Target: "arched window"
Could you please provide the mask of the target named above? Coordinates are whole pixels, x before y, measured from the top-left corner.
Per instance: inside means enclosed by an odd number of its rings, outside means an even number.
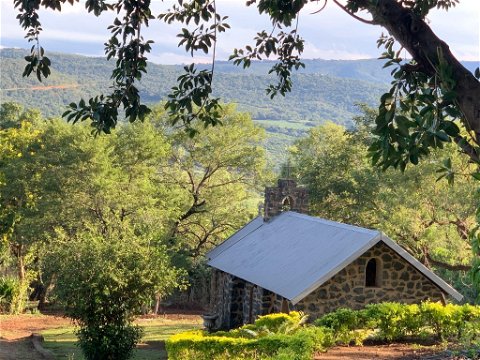
[[[368,287],[375,287],[379,286],[378,281],[378,266],[376,259],[372,258],[367,262],[365,274],[365,286]]]
[[[282,211],[288,211],[292,209],[293,205],[293,199],[289,196],[288,196],[284,198],[282,202]]]

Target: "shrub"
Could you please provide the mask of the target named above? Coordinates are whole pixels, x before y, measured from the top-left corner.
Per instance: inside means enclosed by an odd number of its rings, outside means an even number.
[[[6,312],[16,314],[20,313],[24,311],[28,296],[28,280],[21,282],[17,279],[13,277],[0,277],[0,312]]]
[[[188,332],[175,335],[167,340],[166,345],[169,359],[178,360],[208,359],[217,360],[227,359],[232,360],[249,359],[278,360],[310,360],[315,351],[323,350],[333,343],[332,330],[318,327],[302,327],[301,325],[305,318],[299,313],[294,312],[290,314],[272,314],[261,317],[255,323],[227,332],[220,332],[211,334],[201,331]],[[293,330],[284,331],[289,328]]]
[[[468,305],[450,305],[444,306],[438,303],[428,303],[408,305],[396,303],[385,303],[369,305],[364,310],[339,309],[315,321],[315,326],[301,326],[306,319],[301,313],[273,314],[260,317],[256,322],[231,331],[211,334],[199,331],[178,334],[167,340],[167,349],[170,360],[195,360],[200,359],[227,360],[310,360],[314,352],[323,351],[337,343],[350,343],[361,344],[373,329],[379,329],[379,337],[390,341],[403,339],[425,333],[430,329],[430,334],[439,337],[447,337],[451,340],[463,344],[472,351],[477,351],[480,347],[480,307]]]
[[[422,324],[419,307],[415,304],[409,305],[397,303],[387,302],[383,303],[367,305],[366,309],[366,313],[370,321],[370,326],[378,328],[380,331],[379,337],[390,341],[403,339],[410,335],[419,335]]]
[[[103,326],[89,327],[82,327],[77,333],[79,340],[79,345],[86,359],[105,359],[126,360],[130,358],[137,343],[141,337],[141,330],[138,326],[134,326],[126,323],[123,326],[118,324],[108,324]]]
[[[359,345],[372,329],[379,329],[378,337],[389,341],[400,340],[413,336],[434,336],[438,339],[455,341],[474,345],[480,342],[480,306],[449,304],[445,306],[439,303],[425,302],[420,305],[414,304],[409,305],[397,303],[387,303],[370,304],[363,310],[340,309],[334,312],[330,313],[315,321],[315,325],[330,328],[333,332],[335,343],[347,343],[354,342]]]
[[[458,335],[460,327],[460,323],[462,322],[462,307],[451,304],[443,305],[439,303],[425,302],[420,305],[421,317],[425,325],[432,329],[433,333],[438,339],[443,340],[452,339]]]
[[[367,321],[365,316],[365,312],[352,310],[347,308],[341,308],[320,318],[315,321],[315,326],[323,326],[332,330],[334,339],[336,343],[349,344],[353,342],[357,345],[361,345],[368,334],[368,332],[365,325]]]
[[[18,282],[16,279],[8,277],[0,277],[0,312],[10,312],[12,302],[18,287]]]
[[[462,343],[471,344],[477,345],[480,349],[480,306],[474,306],[467,304],[461,307],[459,314],[458,333],[458,337]]]
[[[255,329],[268,329],[268,331],[275,333],[281,332],[285,333],[292,332],[304,323],[306,319],[306,316],[299,312],[292,311],[288,314],[284,313],[278,313],[261,316],[255,321],[254,326]]]
[[[143,305],[159,293],[164,293],[176,285],[177,271],[170,266],[168,258],[163,249],[152,246],[145,246],[141,238],[137,238],[134,234],[124,239],[98,236],[94,232],[85,234],[68,247],[58,249],[59,253],[51,259],[56,261],[58,268],[55,272],[57,276],[56,294],[65,306],[65,313],[81,327],[77,332],[80,347],[86,360],[122,360],[130,357],[140,337],[140,329],[132,324],[135,316],[141,312]]]

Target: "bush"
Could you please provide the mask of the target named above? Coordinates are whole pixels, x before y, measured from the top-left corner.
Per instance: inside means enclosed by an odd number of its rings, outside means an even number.
[[[10,312],[12,302],[18,287],[18,282],[16,279],[8,277],[0,277],[0,312]]]
[[[315,325],[329,328],[333,331],[335,342],[347,344],[351,342],[361,343],[370,331],[376,328],[379,332],[376,337],[390,341],[402,340],[409,337],[423,337],[432,336],[437,339],[454,341],[469,344],[476,344],[480,339],[480,306],[449,304],[445,306],[439,303],[425,302],[420,305],[410,304],[386,303],[368,305],[364,310],[341,309],[326,315],[315,321]]]
[[[451,304],[445,305],[445,306],[439,303],[425,302],[420,305],[421,313],[421,317],[425,325],[429,327],[433,332],[436,338],[442,340],[453,339],[457,337],[460,331],[459,331],[462,320],[462,306],[458,306]]]
[[[315,326],[322,326],[331,329],[336,343],[346,344],[347,345],[353,342],[357,345],[361,345],[368,334],[368,332],[365,328],[366,320],[365,312],[352,310],[347,308],[341,308],[334,312],[326,315],[315,321]]]
[[[231,360],[270,359],[310,360],[316,350],[321,349],[318,341],[321,337],[319,329],[314,330],[308,329],[302,329],[291,335],[279,334],[273,334],[266,336],[253,339],[238,337],[217,336],[200,331],[183,333],[173,336],[167,340],[166,345],[169,359],[174,360],[192,360],[203,359],[220,360],[227,359]]]
[[[384,303],[367,305],[366,310],[367,317],[371,320],[369,326],[380,330],[379,337],[388,341],[399,340],[403,339],[411,335],[419,335],[422,324],[422,320],[419,307],[415,304],[410,305],[386,302]]]
[[[275,314],[260,317],[256,322],[231,331],[211,334],[200,331],[179,334],[168,339],[166,345],[170,360],[194,360],[201,359],[224,360],[302,360],[311,359],[314,352],[323,351],[337,343],[361,345],[367,336],[375,330],[379,330],[377,337],[391,341],[422,335],[448,339],[462,344],[473,352],[480,348],[480,307],[468,305],[445,305],[427,302],[420,305],[408,305],[396,303],[371,304],[362,310],[341,309],[326,315],[315,321],[315,326],[302,326],[305,320],[301,313]]]
[[[126,360],[130,358],[137,343],[141,337],[141,329],[137,326],[126,324],[122,326],[117,324],[93,327],[82,327],[77,333],[79,340],[79,345],[86,359],[105,359]]]
[[[16,314],[20,313],[24,311],[28,296],[28,281],[24,281],[22,284],[18,279],[11,277],[0,277],[0,312],[5,312],[9,313]]]
[[[243,328],[261,329],[265,329],[271,332],[276,333],[280,332],[285,333],[293,332],[306,322],[307,316],[303,315],[302,313],[293,311],[288,314],[282,313],[278,313],[261,316],[256,320],[253,327],[247,325],[247,326]]]
[[[125,239],[110,237],[105,238],[94,233],[86,233],[80,238],[72,241],[69,247],[59,249],[58,255],[50,258],[56,261],[58,268],[55,272],[57,276],[56,293],[64,305],[66,315],[75,321],[80,328],[77,332],[80,347],[86,360],[122,360],[130,357],[140,337],[140,329],[132,324],[135,316],[141,313],[143,305],[159,293],[164,293],[176,286],[178,274],[174,268],[170,267],[169,260],[163,249],[145,245],[140,238],[136,238],[133,234]]]
[[[301,326],[306,319],[301,313],[293,312],[289,314],[273,314],[260,317],[255,323],[227,332],[219,332],[211,334],[201,331],[188,332],[175,335],[168,339],[166,345],[169,359],[177,360],[204,359],[221,360],[225,359],[238,360],[243,359],[248,360],[253,359],[276,360],[310,360],[315,351],[323,350],[334,342],[332,333],[330,329]]]
[[[480,306],[474,306],[467,304],[461,307],[459,314],[458,337],[462,343],[471,344],[476,345],[480,350]]]

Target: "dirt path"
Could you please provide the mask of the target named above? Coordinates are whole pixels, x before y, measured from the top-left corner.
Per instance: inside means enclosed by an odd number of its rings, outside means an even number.
[[[0,360],[43,360],[43,358],[33,347],[30,337],[31,333],[37,333],[46,329],[62,327],[70,325],[70,321],[62,317],[42,315],[26,315],[10,316],[2,315],[0,318]]]
[[[433,347],[426,347],[418,348],[409,344],[392,344],[388,345],[364,346],[359,347],[355,346],[349,347],[337,347],[330,349],[325,353],[319,354],[315,357],[315,360],[337,360],[344,359],[367,360],[377,359],[380,360],[416,360],[420,359],[427,360],[441,360],[452,359],[443,350]]]
[[[0,360],[20,360],[18,359],[27,360],[43,360],[39,353],[38,355],[33,347],[31,340],[28,338],[20,338],[22,339],[10,340],[0,339]]]
[[[43,315],[11,315],[7,316],[0,316],[0,338],[8,340],[14,340],[27,337],[33,333],[37,333],[43,330],[68,326],[72,326],[70,320],[59,316]]]

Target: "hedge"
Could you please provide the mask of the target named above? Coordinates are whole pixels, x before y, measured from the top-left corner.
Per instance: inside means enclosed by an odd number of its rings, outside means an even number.
[[[347,344],[354,343],[360,346],[367,337],[391,341],[405,340],[421,337],[462,344],[480,354],[480,306],[449,304],[445,306],[439,303],[426,302],[419,305],[415,304],[409,305],[397,303],[388,303],[372,304],[361,310],[341,309],[326,315],[314,322],[314,326],[304,326],[306,317],[297,312],[286,314],[272,314],[261,317],[254,323],[226,332],[209,333],[202,331],[185,332],[170,337],[166,343],[169,360],[197,360],[201,359],[224,360],[311,360],[315,352],[325,350],[336,344]]]
[[[374,335],[376,338],[389,341],[404,340],[410,337],[432,337],[440,341],[471,342],[480,342],[480,306],[466,305],[455,305],[451,304],[443,305],[439,303],[425,302],[419,305],[415,304],[410,305],[390,302],[376,304],[372,304],[361,310],[341,309],[326,315],[315,321],[315,325],[331,329],[337,343],[343,343],[358,342],[358,332],[362,331],[370,336]]]
[[[204,331],[196,331],[181,333],[170,337],[166,343],[169,360],[196,360],[201,359],[222,360],[226,359],[237,360],[243,359],[248,360],[252,359],[273,360],[310,360],[315,352],[332,345],[333,339],[331,330],[318,327],[302,327],[305,317],[296,311],[289,314],[273,314],[260,317],[255,323],[227,332],[219,332],[211,334]]]

